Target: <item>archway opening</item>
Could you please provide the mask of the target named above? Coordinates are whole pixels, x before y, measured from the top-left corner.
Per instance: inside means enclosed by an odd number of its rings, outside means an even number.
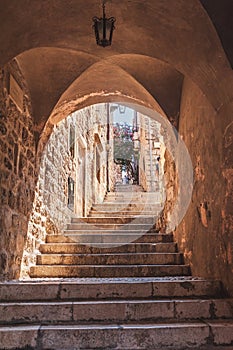
[[[103,103],[90,106],[73,113],[56,125],[43,152],[40,169],[35,199],[28,227],[28,235],[23,257],[21,272],[21,278],[27,277],[31,265],[35,264],[41,243],[45,242],[48,236],[64,234],[72,218],[87,218],[93,215],[93,208],[103,203],[108,192],[128,192],[127,199],[116,212],[109,208],[101,215],[106,216],[113,215],[118,216],[123,209],[134,206],[136,215],[128,218],[127,225],[132,222],[137,223],[141,216],[152,216],[151,226],[156,227],[158,231],[162,228],[165,232],[174,228],[182,218],[178,209],[172,217],[176,201],[180,202],[179,196],[183,195],[184,191],[176,188],[177,184],[182,182],[178,175],[180,165],[177,157],[178,149],[182,143],[174,129],[166,119],[153,111],[133,104]],[[133,202],[135,191],[151,194],[141,199],[140,208]],[[183,205],[186,210],[191,194],[189,193],[189,197]],[[175,170],[171,174],[168,169],[170,165]],[[147,227],[140,235],[145,233],[151,228]],[[169,201],[171,202],[168,211],[166,206]],[[171,200],[171,191],[175,192]],[[76,237],[72,236],[72,240],[76,241]],[[95,244],[95,242],[88,242],[88,244]],[[166,198],[169,191],[170,197]],[[191,161],[187,156],[187,162]]]

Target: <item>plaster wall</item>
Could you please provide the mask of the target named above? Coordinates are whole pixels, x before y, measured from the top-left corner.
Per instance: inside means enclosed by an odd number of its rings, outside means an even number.
[[[221,280],[229,294],[233,295],[233,245],[232,224],[233,213],[232,196],[233,190],[232,179],[233,175],[232,170],[232,148],[233,144],[232,137],[232,105],[227,106],[218,113],[214,110],[200,90],[191,81],[186,78],[184,82],[181,104],[179,130],[181,136],[186,144],[193,163],[194,173],[194,185],[192,199],[188,210],[183,220],[175,232],[175,236],[179,244],[179,248],[183,250],[186,261],[191,264],[192,274],[210,278],[216,278]]]

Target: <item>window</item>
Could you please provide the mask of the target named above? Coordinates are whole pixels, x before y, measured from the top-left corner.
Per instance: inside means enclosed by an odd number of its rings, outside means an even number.
[[[96,177],[99,183],[100,183],[100,167],[101,163],[100,152],[98,148],[98,145],[96,148]]]
[[[68,205],[69,209],[73,210],[74,208],[74,198],[75,188],[75,184],[74,180],[70,177],[68,177]]]
[[[70,124],[69,133],[69,149],[71,157],[74,158],[75,154],[75,129],[74,125]]]

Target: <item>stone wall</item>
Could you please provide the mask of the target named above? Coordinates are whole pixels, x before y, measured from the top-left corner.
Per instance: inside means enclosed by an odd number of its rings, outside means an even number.
[[[139,181],[144,190],[150,192],[156,192],[160,191],[162,185],[163,175],[163,168],[164,158],[163,160],[164,153],[161,149],[161,143],[163,142],[163,138],[160,131],[161,125],[160,123],[142,114],[138,114],[139,119],[140,131],[140,143],[139,172]],[[160,155],[161,160],[159,163],[157,159]]]
[[[13,61],[0,71],[0,279],[11,279],[19,277],[22,254],[27,233],[27,225],[32,203],[34,198],[34,191],[36,179],[35,161],[36,149],[33,131],[33,126],[27,88],[22,75],[16,61]],[[22,96],[22,106],[18,106],[12,99],[9,94],[11,88],[9,85],[11,75],[17,83],[19,94],[19,100]]]
[[[39,175],[35,193],[35,198],[31,212],[28,228],[26,243],[25,245],[21,269],[21,277],[25,277],[30,265],[35,263],[36,255],[38,252],[40,244],[45,241],[46,234],[54,234],[60,232],[64,227],[64,225],[70,217],[69,209],[67,205],[67,178],[72,173],[73,167],[73,162],[68,149],[68,133],[69,131],[67,119],[55,127],[44,149],[40,164]]]
[[[44,242],[47,234],[51,234],[62,233],[73,216],[86,216],[94,202],[102,202],[106,192],[106,107],[103,103],[102,105],[95,105],[73,113],[55,127],[44,149],[40,164],[39,175],[33,206],[28,226],[28,231],[21,269],[21,278],[27,277],[30,266],[36,263],[36,256],[39,252],[39,245]],[[96,152],[99,151],[99,169],[96,165]],[[71,182],[74,189],[72,196],[70,196],[69,187]]]
[[[107,105],[103,104],[97,104],[81,110],[77,112],[73,116],[77,118],[76,131],[77,137],[76,141],[77,145],[77,154],[80,159],[81,149],[85,154],[85,180],[80,182],[80,174],[77,175],[79,187],[77,185],[77,195],[82,190],[84,181],[85,182],[85,212],[88,213],[93,203],[99,203],[103,201],[107,188],[107,173],[106,169],[107,149],[106,147],[107,143]]]
[[[164,202],[164,206],[162,211],[158,222],[158,226],[161,232],[168,232],[172,231],[173,227],[173,223],[172,223],[174,219],[173,214],[175,210],[175,206],[178,198],[178,181],[176,165],[172,156],[167,148],[164,153],[164,185],[165,183],[164,193],[165,197]]]
[[[113,113],[116,107],[111,104],[107,104],[108,112],[107,110],[108,115],[108,119],[107,121],[109,124],[109,132],[109,136],[107,142],[108,163],[108,177],[109,181],[108,186],[108,191],[114,191],[117,178],[117,169],[119,169],[118,165],[115,164],[114,159],[114,139],[113,120]]]
[[[198,275],[210,278],[217,278],[222,280],[229,293],[233,295],[233,281],[232,277],[233,267],[233,256],[232,251],[233,247],[232,224],[233,220],[232,195],[233,190],[232,185],[232,157],[233,153],[232,148],[233,144],[232,139],[232,104],[226,108],[221,110],[221,113],[216,113],[198,88],[189,80],[185,78],[183,90],[180,116],[179,133],[183,138],[188,148],[192,161],[194,169],[194,186],[192,199],[187,214],[177,229],[175,235],[180,248],[184,251],[186,261],[190,263],[194,275]]]

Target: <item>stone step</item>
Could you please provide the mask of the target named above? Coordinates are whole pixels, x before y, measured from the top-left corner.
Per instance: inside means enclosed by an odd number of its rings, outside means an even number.
[[[130,253],[123,253],[119,254],[113,253],[115,254],[94,254],[90,255],[84,254],[67,254],[63,255],[57,254],[43,254],[37,256],[37,265],[127,265],[135,265],[139,264],[148,265],[155,265],[157,264],[162,265],[183,264],[182,254],[178,253]]]
[[[111,223],[113,224],[103,223],[96,223],[90,224],[92,223],[77,222],[79,223],[72,223],[67,225],[67,230],[85,230],[94,231],[98,229],[107,230],[130,230],[134,231],[138,230],[146,232],[149,230],[152,230],[154,225],[149,224],[131,223],[124,224],[118,223],[119,224]]]
[[[104,201],[108,199],[109,198],[122,198],[127,200],[130,199],[136,199],[140,198],[144,200],[146,200],[152,198],[153,198],[159,194],[159,190],[152,190],[154,191],[144,192],[136,192],[136,193],[128,191],[124,192],[123,191],[115,192],[111,192],[106,195],[104,199]]]
[[[188,349],[192,350],[196,349],[203,350],[231,350],[233,339],[233,323],[226,320],[222,321],[204,321],[170,323],[128,324],[93,324],[53,325],[26,325],[4,326],[0,326],[0,339],[1,349],[9,349],[62,350],[70,350],[79,349],[88,350],[99,349],[142,350],[180,350]]]
[[[141,224],[148,224],[152,225],[156,222],[156,217],[150,216],[145,216],[133,217],[135,216],[121,217],[117,216],[115,217],[88,217],[76,218],[72,218],[72,223],[85,223],[94,224],[98,223],[113,224],[127,224],[132,222],[136,224],[136,223]]]
[[[158,204],[145,204],[138,202],[133,203],[131,202],[127,204],[121,203],[112,202],[110,203],[107,202],[102,204],[97,204],[93,205],[92,210],[102,210],[109,211],[110,209],[115,211],[115,212],[119,210],[119,211],[123,210],[126,211],[130,211],[135,209],[142,210],[158,210],[162,207]]]
[[[59,301],[74,300],[95,300],[113,299],[117,300],[126,299],[128,300],[135,299],[178,298],[220,298],[225,295],[220,281],[216,280],[208,280],[186,276],[185,277],[135,278],[80,278],[64,280],[26,281],[20,281],[0,282],[0,298],[1,302],[25,301],[44,301],[48,300],[52,301],[61,300]]]
[[[107,209],[107,205],[118,206],[122,206],[126,207],[131,204],[134,206],[139,204],[144,207],[148,206],[149,207],[158,207],[158,209],[161,205],[161,203],[162,195],[160,195],[153,198],[154,199],[145,200],[141,198],[135,199],[136,200],[132,200],[129,198],[124,200],[120,198],[119,199],[115,199],[111,198],[106,199],[102,205],[106,206]]]
[[[190,276],[190,269],[189,265],[72,265],[68,266],[64,265],[37,265],[30,268],[30,275],[32,278],[39,277],[39,278],[46,277],[53,277],[51,278],[60,277],[125,277],[149,277],[180,276]]]
[[[146,200],[152,199],[158,195],[159,191],[152,191],[150,192],[139,192],[135,193],[131,192],[116,192],[108,193],[106,197],[105,196],[104,201],[108,200],[110,198],[114,199],[116,198],[120,198],[127,201],[130,200],[139,199],[139,198],[143,200],[144,201],[148,201]]]
[[[122,204],[133,203],[139,203],[139,201],[143,204],[147,203],[151,203],[153,204],[155,198],[158,197],[158,193],[152,192],[148,192],[148,194],[146,195],[133,195],[130,193],[124,193],[120,192],[115,194],[109,195],[104,199],[104,203],[108,203],[108,201],[118,202]]]
[[[140,240],[140,242],[149,243],[157,243],[161,242],[165,243],[169,242],[173,242],[173,235],[171,234],[146,233],[142,231],[112,231],[108,230],[104,231],[99,230],[93,231],[74,231],[70,230],[64,232],[64,235],[47,235],[46,240],[47,243],[70,243],[74,242],[83,243],[91,243],[95,242],[100,243],[102,242],[107,243],[111,243],[118,242],[116,243],[124,242],[128,242],[136,240]]]
[[[146,204],[144,205],[139,203],[137,204],[132,204],[131,206],[117,203],[105,203],[107,204],[103,204],[95,205],[95,206],[91,208],[92,212],[101,211],[108,212],[112,211],[112,212],[116,213],[124,211],[127,214],[133,211],[137,211],[141,212],[142,210],[147,211],[152,211],[152,212],[160,210],[160,205],[158,204]]]
[[[131,243],[124,245],[113,243],[112,244],[108,243],[94,243],[90,246],[84,244],[72,243],[45,243],[40,245],[40,252],[46,254],[83,254],[108,253],[156,253],[154,252],[163,253],[173,253],[177,252],[177,244],[173,242],[171,243],[156,243],[152,244],[146,243]]]
[[[129,233],[131,231],[122,232],[124,231],[114,231],[109,234],[104,232],[102,233],[97,232],[95,233],[92,232],[88,233],[80,233],[80,231],[70,231],[64,231],[64,236],[61,235],[54,238],[50,238],[50,241],[55,242],[59,241],[64,243],[69,242],[76,242],[82,244],[105,243],[127,244],[134,241],[146,243],[164,243],[173,242],[173,235],[163,234],[165,235],[154,233],[148,233],[144,234],[135,232]]]
[[[140,198],[147,199],[152,198],[158,194],[159,192],[160,191],[146,192],[135,192],[125,191],[127,192],[121,191],[117,191],[119,192],[110,192],[106,195],[105,200],[109,198],[127,198],[125,199],[134,198]]]
[[[134,185],[128,184],[117,183],[115,186],[114,190],[116,191],[121,189],[123,187],[127,189],[130,189],[134,191],[134,192],[137,191],[143,192],[144,191],[141,185],[133,184]]]
[[[132,212],[128,211],[129,212],[124,211],[120,212],[116,212],[110,211],[112,212],[100,211],[91,211],[88,216],[89,217],[114,217],[114,215],[121,218],[127,218],[131,219],[133,217],[142,217],[140,216],[147,217],[154,217],[158,216],[159,212],[155,211],[146,212],[144,211],[137,211]]]
[[[136,191],[140,191],[140,192],[144,191],[141,185],[135,184],[131,185],[133,184],[124,184],[117,182],[119,183],[116,183],[114,190],[115,191],[117,191],[121,189],[121,187],[123,187],[127,189],[128,190],[130,189],[134,191],[134,192]]]
[[[232,315],[233,299],[187,300],[180,300],[172,299],[170,300],[129,300],[81,301],[61,301],[53,302],[49,301],[41,302],[33,302],[29,301],[20,303],[13,302],[4,303],[0,302],[0,325],[11,325],[19,323],[27,324],[42,323],[50,324],[67,323],[65,325],[83,323],[95,323],[122,322],[126,323],[137,322],[148,322],[155,323],[159,321],[179,321],[203,319],[208,320],[213,320],[221,318],[227,319],[231,319]]]
[[[135,189],[134,184],[131,188],[129,187],[133,185],[125,184],[119,184],[119,186],[118,187],[113,190],[115,191],[110,191],[106,193],[106,196],[113,194],[121,193],[125,194],[130,193],[137,195],[137,194],[139,195],[143,194],[146,195],[150,192],[145,191],[141,186],[141,189],[138,188],[135,192]]]
[[[109,202],[110,202],[116,205],[127,205],[131,204],[133,205],[137,204],[146,205],[158,205],[157,199],[159,198],[161,194],[155,195],[151,192],[154,195],[149,197],[131,197],[130,195],[126,196],[117,195],[115,196],[110,196],[104,199],[104,203],[102,204],[109,204]]]

